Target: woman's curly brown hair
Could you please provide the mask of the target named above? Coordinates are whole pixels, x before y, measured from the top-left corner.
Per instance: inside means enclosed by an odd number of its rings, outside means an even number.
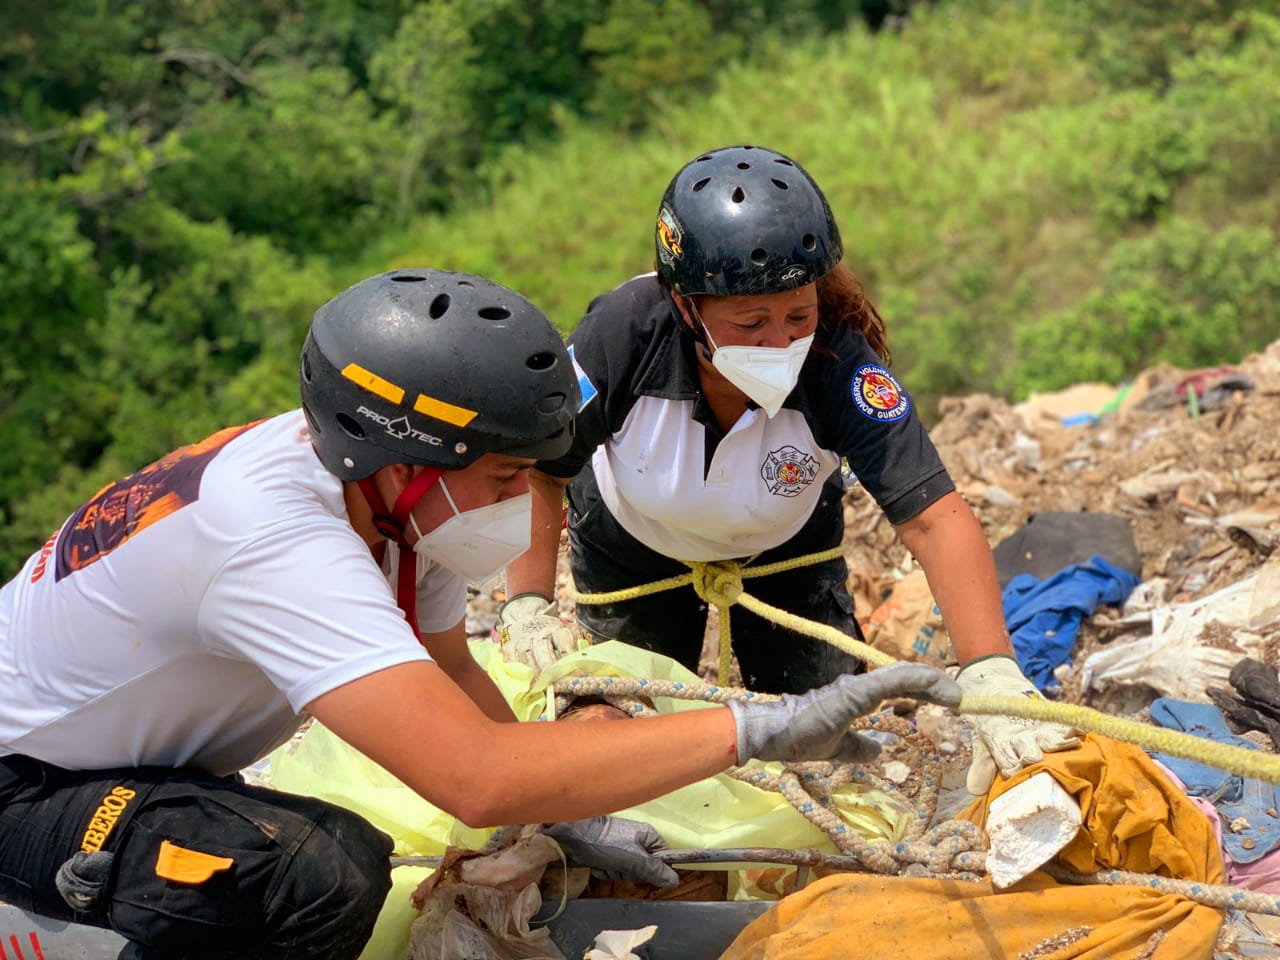
[[[863,334],[868,344],[887,367],[891,362],[891,355],[887,342],[887,332],[885,322],[869,299],[861,282],[850,267],[842,262],[817,281],[820,309],[819,330],[829,330],[839,325],[846,325]]]

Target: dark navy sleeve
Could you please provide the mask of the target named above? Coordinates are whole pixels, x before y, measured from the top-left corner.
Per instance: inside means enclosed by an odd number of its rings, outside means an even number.
[[[574,421],[574,441],[568,452],[556,460],[540,461],[535,468],[553,477],[572,478],[588,463],[596,448],[620,428],[635,401],[634,385],[645,349],[642,321],[647,311],[646,299],[636,287],[640,280],[633,280],[593,300],[583,318],[567,340],[583,400]]]
[[[845,329],[836,334],[831,345],[836,357],[822,364],[814,406],[824,444],[846,458],[851,469],[894,525],[909,520],[955,488],[923,424],[911,396],[881,361],[860,333]]]

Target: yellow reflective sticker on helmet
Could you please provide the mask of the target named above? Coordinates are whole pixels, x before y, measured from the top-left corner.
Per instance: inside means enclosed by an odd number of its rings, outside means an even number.
[[[393,403],[401,403],[405,393],[404,389],[388,381],[355,363],[349,363],[342,371],[343,376],[365,389]]]
[[[459,427],[466,427],[477,414],[477,412],[430,397],[420,393],[414,405],[415,411]]]
[[[165,839],[161,844],[155,872],[158,877],[174,882],[192,884],[201,884],[207,881],[216,873],[229,869],[233,864],[233,858],[222,857],[180,847]]]

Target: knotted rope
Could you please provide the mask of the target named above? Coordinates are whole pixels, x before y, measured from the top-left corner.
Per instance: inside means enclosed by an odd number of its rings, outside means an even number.
[[[688,585],[719,614],[719,687],[643,680],[624,681],[620,678],[567,678],[556,683],[556,694],[588,695],[587,679],[600,683],[591,693],[614,701],[635,716],[651,711],[640,697],[663,696],[723,703],[734,697],[753,698],[767,696],[725,687],[732,655],[729,609],[734,603],[795,633],[824,641],[853,656],[880,667],[898,662],[892,657],[831,627],[774,607],[745,592],[742,581],[840,557],[843,550],[836,548],[754,568],[738,561],[689,562],[690,573],[608,593],[580,593],[570,584],[569,595],[577,604],[614,603]],[[901,842],[869,842],[846,827],[830,808],[830,792],[851,779],[869,780],[866,772],[815,774],[797,764],[774,776],[752,766],[732,768],[730,776],[781,793],[789,803],[827,833],[839,849],[875,872],[914,875],[916,871],[970,875],[985,870],[985,835],[968,821],[948,821],[919,836],[936,808],[936,795],[927,811],[922,808]],[[1196,761],[1244,777],[1280,784],[1280,756],[1210,741],[1183,732],[1103,714],[1086,707],[1021,697],[965,697],[956,710],[962,714],[998,714],[1057,723],[1136,744],[1146,750]],[[1139,885],[1176,894],[1206,904],[1280,916],[1280,899],[1232,887],[1112,870],[1082,876],[1055,866],[1049,871],[1062,882]],[[934,787],[937,766],[923,777],[926,787]],[[854,726],[874,725],[874,718],[865,718]]]
[[[755,764],[732,767],[727,774],[760,789],[777,790],[798,812],[829,836],[839,850],[868,872],[907,876],[948,876],[960,879],[974,879],[986,870],[986,835],[975,823],[955,819],[927,827],[936,811],[941,759],[931,741],[910,723],[888,712],[859,718],[854,727],[895,733],[920,751],[921,786],[915,802],[916,814],[899,841],[869,841],[846,825],[835,810],[832,795],[841,786],[856,781],[902,795],[895,785],[878,779],[856,765],[819,762],[784,764],[780,773]],[[566,677],[554,682],[556,713],[562,712],[575,697],[587,696],[605,699],[637,717],[657,714],[648,700],[657,697],[724,704],[733,699],[776,700],[777,696],[715,685],[618,677]],[[1230,886],[1183,880],[1119,870],[1102,870],[1090,875],[1076,873],[1051,863],[1041,867],[1062,883],[1117,884],[1140,886],[1177,895],[1210,906],[1280,916],[1280,898]],[[1047,701],[994,698],[965,698],[975,700],[975,712],[1022,714],[1022,703],[1034,704],[1033,717],[1039,720]]]
[[[728,769],[728,776],[758,788],[778,792],[798,812],[825,833],[842,853],[855,858],[867,871],[884,874],[963,876],[973,877],[985,869],[985,837],[977,825],[967,821],[949,821],[928,829],[937,807],[941,760],[934,744],[908,721],[885,712],[858,719],[855,727],[896,734],[917,752],[921,786],[914,801],[903,797],[915,813],[899,841],[869,841],[843,822],[836,810],[833,795],[840,787],[856,781],[894,794],[903,795],[896,785],[878,779],[857,765],[826,762],[784,763],[780,772],[754,763]],[[777,700],[776,696],[735,688],[638,678],[565,676],[554,684],[557,714],[576,697],[602,697],[637,718],[658,713],[647,701],[657,697],[725,704],[730,700]]]

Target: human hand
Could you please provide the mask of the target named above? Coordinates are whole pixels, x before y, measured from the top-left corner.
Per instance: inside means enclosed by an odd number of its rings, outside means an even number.
[[[801,695],[785,694],[777,701],[735,700],[728,703],[737,724],[738,763],[746,763],[749,759],[795,761],[830,759],[857,763],[869,761],[880,753],[879,742],[848,729],[854,719],[873,710],[882,700],[906,695],[954,708],[961,701],[961,688],[940,670],[923,664],[899,663],[859,675],[843,675],[834,682]]]
[[[1070,727],[1017,717],[975,714],[964,717],[974,730],[973,757],[966,780],[966,790],[973,795],[985,795],[992,785],[997,767],[1005,777],[1011,776],[1023,767],[1041,761],[1045,752],[1067,749],[1078,745],[1079,739]],[[1011,656],[997,655],[973,661],[960,671],[957,681],[966,696],[1009,696],[1044,699]]]
[[[600,872],[608,879],[645,882],[661,888],[670,888],[678,885],[679,879],[674,870],[653,854],[666,848],[665,842],[653,827],[645,823],[609,816],[602,816],[583,820],[557,823],[546,826],[542,832],[559,842],[568,861],[576,865],[590,867]]]
[[[504,660],[523,663],[540,672],[566,654],[578,650],[577,637],[572,629],[555,615],[557,608],[555,603],[538,594],[525,593],[508,600],[499,607],[498,618],[493,631],[495,641],[500,643]]]

